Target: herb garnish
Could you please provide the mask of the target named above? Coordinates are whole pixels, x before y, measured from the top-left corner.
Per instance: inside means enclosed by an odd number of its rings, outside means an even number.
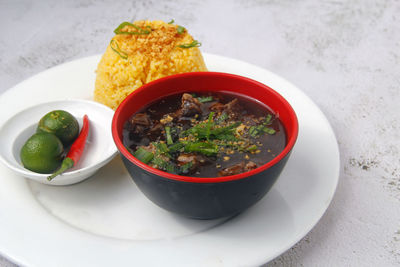
[[[119,34],[134,35],[143,35],[150,34],[151,30],[152,30],[150,26],[147,26],[144,28],[138,26],[129,22],[124,22],[120,24],[114,31],[115,34]],[[130,26],[135,28],[136,30],[137,31],[130,32],[126,31],[122,31],[122,29],[126,26]]]
[[[110,42],[110,48],[121,57],[121,58],[126,59],[128,58],[128,54],[120,49],[120,48],[117,42],[113,39]],[[116,47],[113,47],[114,46]]]
[[[193,162],[190,162],[186,163],[180,167],[180,172],[186,174],[184,173],[188,173],[189,169],[193,166]]]
[[[173,144],[173,140],[171,134],[171,128],[167,126],[165,127],[166,137],[167,143],[168,145],[172,145]]]
[[[266,133],[272,135],[276,133],[276,130],[267,126],[271,125],[272,123],[272,116],[269,114],[268,114],[263,123],[259,125],[255,126],[251,126],[249,129],[249,135],[253,137],[256,137],[264,133]]]
[[[183,34],[185,32],[185,28],[182,26],[178,25],[177,30],[178,34]]]
[[[174,23],[174,19],[172,19],[166,24],[173,24]]]
[[[192,142],[185,145],[184,150],[186,152],[195,152],[203,154],[207,156],[215,156],[218,152],[218,145],[214,144],[210,142]]]
[[[139,147],[133,154],[136,158],[146,164],[151,161],[154,157],[154,154],[152,152],[148,151],[145,149],[141,147]]]
[[[186,49],[189,48],[196,47],[200,47],[201,45],[201,43],[196,40],[192,41],[191,43],[187,44],[183,44],[176,46],[178,47]]]
[[[219,124],[223,122],[229,117],[227,113],[225,112],[224,112],[217,118],[216,119],[216,123]]]
[[[207,123],[206,128],[206,139],[209,140],[211,127],[213,125],[213,121],[212,121],[214,113],[215,112],[210,112]]]
[[[252,137],[256,137],[264,133],[271,134],[269,135],[275,134],[276,131],[274,129],[267,127],[266,127],[262,125],[257,125],[259,126],[254,126],[250,127],[249,132],[249,133]]]
[[[213,101],[213,97],[211,96],[198,96],[200,97],[196,97],[199,102],[203,103]]]

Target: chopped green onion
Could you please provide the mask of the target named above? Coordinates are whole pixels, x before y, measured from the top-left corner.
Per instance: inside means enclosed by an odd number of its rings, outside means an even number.
[[[226,139],[226,135],[227,136],[234,136],[235,129],[242,123],[240,122],[236,122],[234,123],[224,127],[218,128],[213,129],[211,133],[217,139],[223,140]],[[221,138],[224,137],[225,137],[225,138]]]
[[[276,133],[277,132],[273,129],[269,127],[267,127],[263,125],[258,125],[256,126],[252,126],[249,128],[249,132],[250,136],[255,137],[263,133],[266,133],[271,135]]]
[[[128,58],[128,54],[120,49],[119,45],[118,44],[115,40],[112,39],[110,42],[110,48],[121,57],[121,58],[126,59]],[[114,46],[116,47],[113,47]]]
[[[270,114],[269,113],[265,119],[264,123],[262,124],[266,125],[270,125],[272,123],[271,119],[272,121],[272,115]]]
[[[185,145],[184,150],[186,152],[196,152],[209,156],[216,155],[218,152],[218,146],[212,143],[204,142],[196,142],[192,143],[189,143]]]
[[[183,34],[185,32],[185,28],[179,25],[178,24],[177,30],[178,34]]]
[[[187,136],[191,134],[195,136],[198,140],[207,139],[229,140],[230,141],[236,140],[235,133],[235,128],[239,126],[242,122],[236,122],[227,126],[218,128],[214,127],[214,122],[208,119],[207,123],[201,123],[181,133],[182,136]]]
[[[250,136],[255,137],[259,134],[259,131],[258,126],[252,126],[250,127],[248,133],[249,131]]]
[[[133,155],[134,156],[139,160],[146,164],[149,162],[154,158],[154,154],[153,153],[148,151],[141,147],[139,147],[135,152]]]
[[[168,145],[172,145],[173,143],[172,137],[171,135],[171,131],[170,127],[166,126],[165,128],[167,143]]]
[[[259,148],[255,145],[252,145],[245,148],[245,150],[249,152],[255,151]]]
[[[216,123],[219,124],[224,121],[228,118],[228,114],[225,112],[224,112],[216,119]]]
[[[175,166],[172,162],[164,160],[164,159],[158,156],[157,156],[152,159],[151,163],[157,167],[158,168],[166,171],[169,172],[175,173]]]
[[[170,163],[168,163],[167,165],[166,163],[165,169],[167,172],[172,173],[176,173],[176,169],[174,164]]]
[[[202,96],[198,97],[197,96],[197,100],[202,103],[213,101],[213,97],[211,96],[206,96],[200,97]]]
[[[169,24],[173,24],[174,23],[174,19],[172,19],[167,23]]]
[[[211,127],[212,125],[212,120],[214,113],[215,112],[210,112],[208,119],[208,121],[206,127],[206,139],[209,140]]]
[[[262,130],[266,133],[272,135],[276,133],[276,130],[273,129],[268,127],[266,127]]]
[[[178,151],[182,149],[185,145],[184,143],[176,143],[172,145],[168,148],[168,149],[170,153],[173,153]]]
[[[146,28],[142,28],[136,25],[129,22],[124,22],[120,24],[114,31],[115,34],[119,34],[136,35],[141,35],[150,34],[151,30],[151,27],[149,26],[144,27]],[[125,26],[129,26],[134,27],[137,31],[132,32],[122,31],[122,30]]]
[[[160,157],[154,157],[151,162],[153,164],[160,168],[164,168],[166,165],[166,161],[164,160]]]
[[[193,165],[193,162],[189,162],[187,163],[186,163],[180,167],[180,172],[185,174],[185,172],[186,174]]]
[[[201,46],[201,43],[196,40],[194,40],[194,41],[188,44],[184,44],[178,45],[178,47],[187,49],[188,48],[197,47]]]
[[[156,143],[154,142],[153,144],[156,148],[156,155],[165,154],[168,152],[168,148],[166,144],[164,143],[160,143],[162,142]]]

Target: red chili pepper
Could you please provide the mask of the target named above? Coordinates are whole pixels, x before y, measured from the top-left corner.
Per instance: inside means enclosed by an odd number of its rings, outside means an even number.
[[[76,140],[75,140],[71,146],[69,151],[62,163],[59,169],[47,178],[50,181],[55,177],[61,174],[67,170],[73,167],[79,160],[84,150],[89,130],[89,123],[88,116],[84,114],[83,121],[83,125],[79,135]]]

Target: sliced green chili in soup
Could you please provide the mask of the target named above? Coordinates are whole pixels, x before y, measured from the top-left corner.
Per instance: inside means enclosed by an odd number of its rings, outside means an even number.
[[[233,175],[249,171],[267,163],[280,153],[286,145],[286,137],[284,128],[278,117],[265,106],[255,101],[241,96],[223,93],[204,94],[190,93],[182,93],[169,96],[158,100],[131,116],[124,126],[123,137],[123,143],[134,156],[141,161],[155,168],[174,174],[198,177],[213,177]]]

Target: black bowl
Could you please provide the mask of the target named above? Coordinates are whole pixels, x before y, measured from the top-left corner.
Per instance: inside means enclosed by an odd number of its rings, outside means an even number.
[[[188,217],[200,219],[212,219],[235,215],[250,207],[262,198],[271,188],[278,178],[289,157],[298,135],[298,124],[296,115],[289,103],[278,93],[262,83],[243,77],[231,74],[211,72],[195,72],[173,75],[153,81],[132,92],[119,106],[114,115],[112,123],[112,134],[116,145],[121,155],[126,168],[138,187],[149,199],[162,208]],[[123,144],[122,130],[125,123],[134,113],[156,100],[171,94],[185,92],[225,92],[242,95],[260,102],[268,106],[275,114],[279,114],[279,118],[285,128],[287,139],[287,144],[283,151],[272,160],[254,170],[231,176],[203,178],[176,175],[153,168],[136,159]]]

